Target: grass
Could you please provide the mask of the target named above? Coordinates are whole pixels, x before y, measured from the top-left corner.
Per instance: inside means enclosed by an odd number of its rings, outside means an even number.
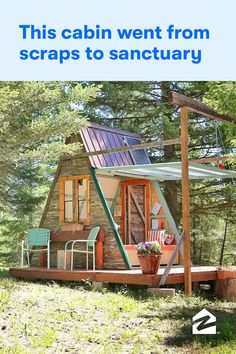
[[[199,353],[230,354],[236,353],[236,304],[220,302],[215,300],[197,296],[188,299],[180,292],[175,298],[159,299],[150,296],[143,290],[123,286],[115,288],[111,291],[105,288],[100,291],[94,291],[87,281],[84,285],[72,284],[60,284],[53,282],[46,283],[15,281],[9,278],[7,271],[2,271],[0,278],[0,353],[22,354],[27,353],[143,353]],[[192,336],[191,331],[191,317],[204,307],[207,308],[217,316],[217,335],[206,335]]]

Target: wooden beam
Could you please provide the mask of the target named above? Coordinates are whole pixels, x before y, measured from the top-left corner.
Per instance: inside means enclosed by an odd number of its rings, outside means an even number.
[[[148,232],[150,229],[150,181],[149,183],[145,185],[145,216],[146,220],[145,229],[145,241],[147,241],[148,237]]]
[[[181,107],[181,145],[182,167],[182,207],[183,229],[185,237],[184,242],[184,276],[185,294],[191,296],[192,292],[191,273],[191,265],[190,242],[190,218],[189,187],[189,174],[188,151],[188,107]]]
[[[190,162],[198,163],[202,164],[200,163],[209,163],[214,162],[212,163],[216,162],[216,163],[221,161],[225,161],[229,160],[233,158],[233,156],[227,155],[223,155],[221,156],[215,156],[202,158],[191,160]]]
[[[128,244],[131,244],[131,203],[130,188],[132,187],[128,186],[127,187],[127,218],[128,234]]]
[[[185,107],[192,111],[208,117],[209,118],[226,122],[232,122],[236,124],[236,118],[231,117],[227,115],[223,115],[218,113],[211,109],[206,105],[193,99],[177,93],[175,92],[171,92],[169,96],[170,103],[177,106],[181,107]]]
[[[65,156],[61,158],[61,160],[76,159],[74,158],[83,157],[87,157],[94,156],[102,154],[107,154],[121,152],[128,152],[132,150],[137,150],[151,148],[156,147],[161,148],[165,146],[172,145],[180,144],[180,140],[181,139],[177,138],[176,139],[172,139],[160,141],[156,141],[142,144],[138,144],[130,146],[121,147],[117,148],[101,150],[89,152],[82,152],[78,154],[71,156]]]
[[[149,184],[149,180],[136,178],[137,179],[128,180],[124,181],[123,180],[121,184],[123,185],[121,186],[136,185],[147,185]]]

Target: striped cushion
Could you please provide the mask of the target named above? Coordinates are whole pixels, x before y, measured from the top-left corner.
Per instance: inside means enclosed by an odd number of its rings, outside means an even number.
[[[159,242],[162,246],[164,244],[165,238],[165,230],[160,230],[158,231],[148,231],[148,241],[155,241]]]

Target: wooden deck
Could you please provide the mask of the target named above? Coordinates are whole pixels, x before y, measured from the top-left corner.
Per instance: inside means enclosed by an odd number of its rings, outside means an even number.
[[[160,277],[163,273],[165,268],[160,268],[157,274],[142,274],[140,270],[98,270],[94,271],[78,270],[73,271],[67,270],[50,269],[42,268],[11,268],[10,271],[11,276],[16,278],[31,279],[46,279],[51,280],[74,281],[88,280],[92,282],[96,281],[100,282],[141,285],[151,286],[154,287],[159,285]],[[192,282],[205,281],[223,279],[229,279],[236,278],[236,272],[223,273],[224,271],[217,270],[217,267],[211,266],[195,266],[191,268],[192,278]],[[184,283],[184,267],[173,267],[166,281],[166,284],[173,284]]]

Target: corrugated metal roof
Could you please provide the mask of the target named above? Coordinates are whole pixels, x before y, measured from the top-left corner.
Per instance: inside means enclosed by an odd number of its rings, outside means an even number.
[[[117,148],[126,147],[125,138],[126,137],[137,139],[141,140],[140,135],[135,133],[99,125],[95,123],[90,123],[89,126],[80,130],[80,134],[83,144],[85,148],[86,152],[90,152],[104,150],[108,150],[113,148]],[[135,159],[130,152],[120,152],[108,154],[102,154],[94,156],[90,156],[89,159],[92,167],[97,168],[115,166],[125,166],[145,164],[149,164],[151,163],[149,159],[146,154],[145,150],[136,150],[138,151],[142,151],[143,153],[135,155]]]
[[[170,162],[168,163],[157,163],[149,165],[126,166],[121,167],[101,168],[97,170],[97,175],[122,176],[137,178],[144,178],[152,180],[162,181],[167,180],[182,180],[182,167],[181,162]],[[236,172],[229,170],[221,169],[197,163],[189,162],[189,179],[207,179],[230,178],[236,178]]]

